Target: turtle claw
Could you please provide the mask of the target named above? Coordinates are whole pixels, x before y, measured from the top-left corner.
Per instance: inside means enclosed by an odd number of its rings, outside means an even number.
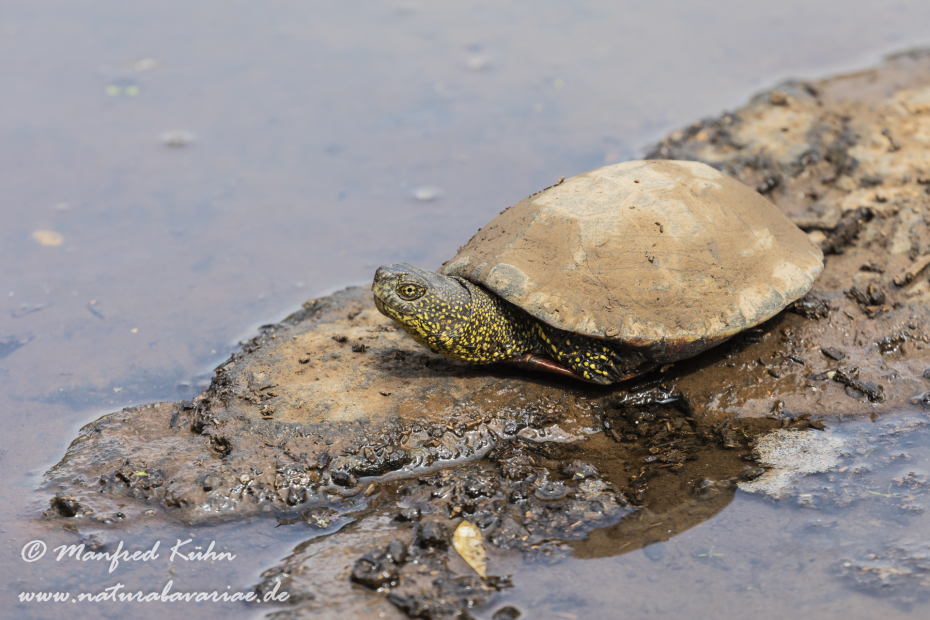
[[[505,363],[516,365],[524,369],[547,372],[575,378],[585,380],[583,377],[579,377],[574,371],[551,359],[537,355],[531,354],[525,354],[518,357],[511,358],[505,361]]]
[[[636,377],[652,369],[655,365],[648,365],[647,367],[630,372],[620,373],[611,368],[606,375],[584,376],[561,364],[549,358],[533,354],[524,354],[524,355],[508,359],[506,363],[513,364],[525,369],[558,374],[598,385],[607,385]]]

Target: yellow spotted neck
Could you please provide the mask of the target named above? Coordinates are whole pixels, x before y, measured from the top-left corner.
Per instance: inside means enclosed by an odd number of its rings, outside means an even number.
[[[462,283],[470,298],[468,303],[455,304],[453,309],[447,303],[434,309],[441,312],[424,312],[397,322],[420,344],[438,353],[469,362],[481,364],[504,361],[534,351],[537,346],[535,323],[526,313],[492,295],[475,285],[463,280]],[[450,317],[456,321],[447,321],[447,325],[441,325],[436,316]]]
[[[528,354],[544,356],[571,370],[580,378],[599,383],[610,383],[634,374],[647,363],[642,355],[605,341],[557,329],[538,321],[522,310],[467,281],[457,278],[461,284],[461,294],[453,296],[450,301],[434,303],[424,299],[421,312],[397,319],[399,324],[420,344],[440,354],[472,363],[481,364],[508,361]]]

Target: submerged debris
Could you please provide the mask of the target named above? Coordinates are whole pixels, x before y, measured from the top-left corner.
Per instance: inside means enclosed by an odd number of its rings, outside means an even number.
[[[930,544],[918,542],[906,542],[889,545],[878,553],[869,553],[866,557],[842,561],[837,572],[857,589],[873,595],[884,596],[895,595],[906,607],[915,602],[924,602],[930,599]]]
[[[911,401],[913,404],[920,405],[926,409],[930,409],[930,391],[927,391],[912,397]]]

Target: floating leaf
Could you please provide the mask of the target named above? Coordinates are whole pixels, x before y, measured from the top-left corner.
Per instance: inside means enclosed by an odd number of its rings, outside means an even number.
[[[36,230],[31,235],[33,239],[43,246],[58,246],[62,244],[63,240],[63,236],[59,233],[46,230]]]
[[[428,186],[414,188],[412,194],[415,199],[419,201],[427,202],[439,199],[442,195],[442,190],[436,187]]]
[[[455,549],[472,568],[482,577],[486,576],[487,559],[483,544],[482,535],[476,526],[468,521],[463,520],[456,529],[453,536],[453,545]]]

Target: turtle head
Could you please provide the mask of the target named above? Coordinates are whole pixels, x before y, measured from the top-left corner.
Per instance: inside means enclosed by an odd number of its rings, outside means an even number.
[[[421,269],[405,262],[381,266],[376,272],[372,286],[376,306],[381,313],[395,321],[416,340],[431,350],[448,355],[453,341],[471,319],[472,295],[466,283],[459,278],[446,276]]]

